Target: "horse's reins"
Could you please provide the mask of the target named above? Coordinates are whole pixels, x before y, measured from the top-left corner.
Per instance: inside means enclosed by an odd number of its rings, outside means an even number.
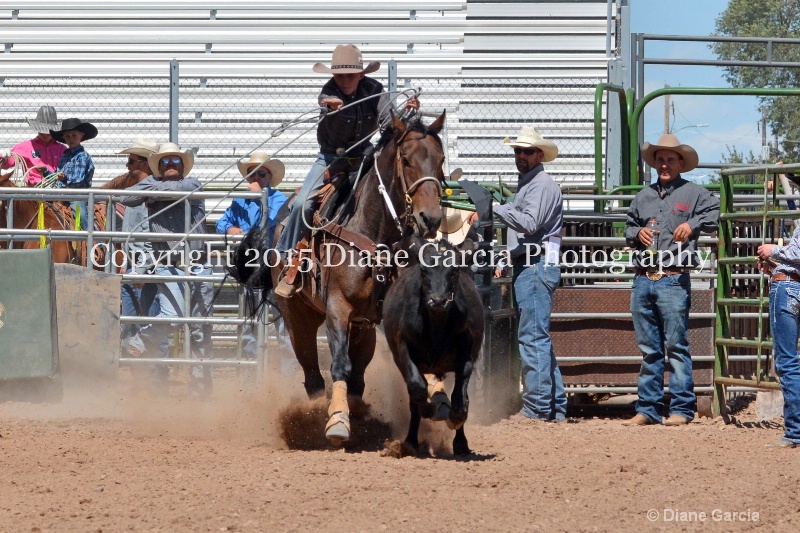
[[[405,198],[406,213],[405,214],[405,227],[412,227],[415,223],[413,216],[413,196],[422,184],[431,181],[436,184],[440,197],[442,192],[442,187],[441,180],[435,177],[429,176],[424,177],[416,181],[409,187],[406,182],[406,179],[401,158],[400,146],[409,132],[407,129],[403,134],[396,142],[398,147],[395,159],[396,174],[399,175]],[[378,166],[376,163],[374,167],[379,180],[378,189],[385,202],[398,230],[403,234],[403,227],[400,222],[379,170]]]

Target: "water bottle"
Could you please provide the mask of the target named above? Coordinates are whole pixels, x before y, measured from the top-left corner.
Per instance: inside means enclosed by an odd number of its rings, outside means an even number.
[[[658,251],[658,242],[660,231],[658,223],[655,218],[651,218],[648,223],[646,227],[651,230],[652,240],[651,244],[647,248],[648,253],[652,254],[656,254]]]

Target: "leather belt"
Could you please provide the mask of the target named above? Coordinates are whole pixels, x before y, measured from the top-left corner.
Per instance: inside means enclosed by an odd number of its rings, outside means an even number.
[[[770,278],[770,282],[787,281],[791,281],[800,282],[800,275],[792,273],[779,273],[774,275]]]
[[[655,269],[648,269],[636,268],[636,276],[645,276],[652,281],[657,281],[667,276],[676,275],[680,275],[685,273],[688,271],[685,269],[681,269],[667,268],[659,270]]]
[[[326,145],[320,145],[320,151],[325,154],[340,156],[340,152],[344,152],[348,149],[345,147],[334,147]],[[363,149],[357,149],[345,154],[345,157],[350,158],[355,158],[363,156]]]

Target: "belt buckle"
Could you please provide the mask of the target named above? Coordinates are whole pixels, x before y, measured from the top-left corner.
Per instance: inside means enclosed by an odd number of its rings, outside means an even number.
[[[658,281],[667,275],[666,274],[665,272],[661,270],[657,271],[646,271],[645,276],[650,280],[654,282]]]

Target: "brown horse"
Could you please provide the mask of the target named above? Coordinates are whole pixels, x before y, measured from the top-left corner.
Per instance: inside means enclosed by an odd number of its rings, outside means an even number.
[[[387,270],[376,265],[377,249],[386,248],[400,240],[403,234],[414,233],[422,237],[434,236],[441,219],[440,196],[442,192],[444,152],[439,135],[445,121],[445,112],[429,126],[425,126],[419,118],[410,119],[407,123],[395,117],[378,143],[374,166],[357,184],[342,216],[337,219],[342,225],[331,224],[324,230],[314,232],[310,243],[317,267],[316,284],[306,283],[303,289],[290,299],[277,298],[277,305],[282,314],[297,358],[304,372],[306,392],[311,399],[325,393],[325,384],[319,365],[316,334],[319,327],[325,321],[332,358],[331,372],[334,383],[325,435],[336,446],[350,438],[348,395],[360,398],[365,390],[364,373],[373,357],[376,343],[375,325],[380,321],[380,301],[388,283]],[[268,288],[276,285],[283,268],[283,263],[263,269],[253,276],[251,284]],[[384,186],[389,200],[378,189]],[[367,257],[371,260],[362,262],[357,259]]]
[[[13,229],[37,229],[38,223],[40,202],[35,200],[15,199],[13,203]],[[54,230],[74,230],[74,221],[70,208],[59,202],[44,202],[44,228]],[[51,243],[53,262],[61,263],[83,264],[85,255],[85,241],[76,245],[70,241],[54,240]],[[13,248],[34,249],[40,247],[40,243],[37,239],[12,242]],[[0,205],[0,227],[6,228],[8,216],[8,200],[1,200]],[[0,188],[18,188],[11,180],[12,173],[0,175]],[[8,241],[0,241],[0,248],[8,248]]]
[[[49,202],[44,202],[44,229],[71,230],[75,228],[73,215],[70,208],[58,202]],[[83,265],[86,254],[86,242],[76,243],[68,241],[52,241],[53,261],[57,263],[69,263]],[[36,229],[38,225],[39,202],[34,200],[27,200],[17,199],[14,203],[14,213],[13,228],[18,229]],[[125,189],[137,183],[148,176],[144,173],[139,171],[131,171],[116,177],[101,187],[101,189]],[[94,207],[94,228],[101,231],[105,229],[107,202],[99,200]],[[40,245],[38,240],[27,240],[13,243],[13,248],[37,249]],[[7,200],[0,201],[0,227],[7,228]],[[9,179],[13,176],[13,171],[0,176],[0,187],[11,188],[18,187]],[[103,247],[95,247],[95,265],[102,265],[104,261]],[[0,250],[8,247],[7,241],[0,241]]]

